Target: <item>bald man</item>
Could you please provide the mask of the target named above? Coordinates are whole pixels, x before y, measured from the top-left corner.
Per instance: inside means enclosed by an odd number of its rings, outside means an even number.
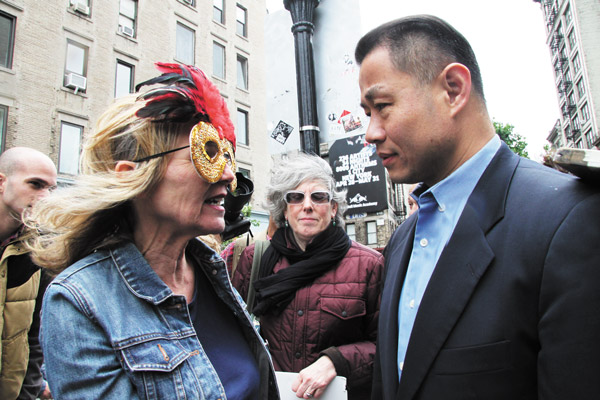
[[[0,399],[35,399],[42,388],[43,382],[40,370],[43,359],[38,337],[41,300],[48,279],[30,259],[19,239],[23,231],[23,226],[21,218],[24,211],[56,186],[57,173],[55,165],[49,157],[34,149],[23,147],[17,147],[6,150],[0,157],[0,327],[2,342],[0,349]]]

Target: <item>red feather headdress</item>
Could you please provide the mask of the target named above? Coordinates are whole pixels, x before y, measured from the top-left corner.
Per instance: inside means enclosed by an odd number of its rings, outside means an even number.
[[[202,71],[194,66],[178,64],[157,62],[155,65],[162,75],[135,85],[137,92],[141,87],[157,84],[167,85],[152,89],[137,98],[143,100],[149,100],[144,107],[139,110],[136,115],[141,118],[148,118],[154,121],[161,121],[185,122],[196,120],[209,122],[217,129],[220,137],[229,140],[236,148],[236,139],[233,125],[230,119],[228,108],[219,91],[208,79]]]

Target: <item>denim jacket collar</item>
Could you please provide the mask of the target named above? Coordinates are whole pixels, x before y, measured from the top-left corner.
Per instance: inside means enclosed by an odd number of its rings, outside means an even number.
[[[110,250],[110,255],[114,262],[120,274],[133,294],[138,297],[146,300],[156,305],[161,303],[174,295],[172,291],[159,277],[150,266],[139,250],[132,241],[126,244]],[[204,262],[211,262],[215,253],[206,247],[197,240],[191,240],[188,244],[186,251],[191,251],[194,256],[203,259]]]

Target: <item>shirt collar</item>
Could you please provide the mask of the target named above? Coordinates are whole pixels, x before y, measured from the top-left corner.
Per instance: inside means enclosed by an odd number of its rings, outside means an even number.
[[[24,225],[20,225],[15,232],[6,239],[0,243],[0,248],[2,251],[11,243],[17,240],[22,233],[24,229]]]

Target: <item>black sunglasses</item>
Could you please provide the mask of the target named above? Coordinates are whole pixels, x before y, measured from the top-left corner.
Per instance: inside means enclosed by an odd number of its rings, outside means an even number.
[[[311,202],[315,205],[322,205],[330,203],[332,197],[330,192],[326,191],[314,191],[310,193],[310,198]],[[285,202],[289,205],[294,205],[303,204],[305,197],[305,192],[292,190],[285,193],[284,198]]]

